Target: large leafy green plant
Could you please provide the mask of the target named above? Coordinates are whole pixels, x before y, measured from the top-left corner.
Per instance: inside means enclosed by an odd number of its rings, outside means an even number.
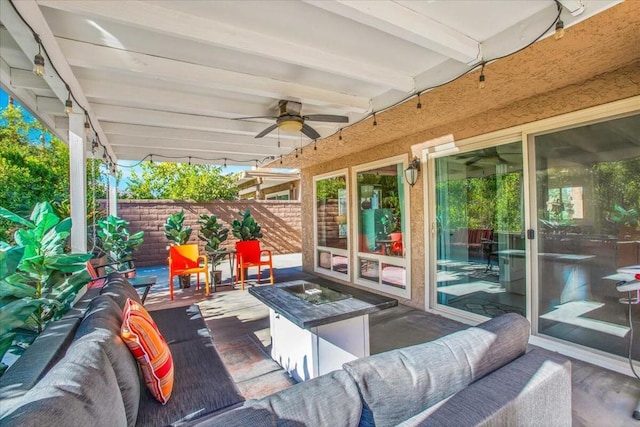
[[[225,255],[215,253],[219,251],[221,242],[227,241],[229,229],[223,226],[223,224],[219,221],[217,216],[202,214],[197,222],[200,227],[198,235],[199,239],[205,242],[205,250],[211,257],[211,262],[214,269],[217,267]]]
[[[180,212],[170,215],[164,225],[164,234],[167,239],[177,245],[182,245],[188,242],[192,232],[192,228],[184,225],[184,212],[182,209]]]
[[[128,228],[129,222],[116,216],[109,215],[106,219],[99,220],[96,224],[96,235],[97,239],[96,246],[113,261],[123,268],[127,268],[125,262],[131,260],[134,252],[143,244],[144,230],[131,235]]]
[[[0,242],[0,358],[4,355],[16,334],[31,336],[31,342],[43,330],[47,323],[62,316],[71,306],[76,294],[89,281],[90,276],[86,269],[86,262],[91,258],[91,254],[71,254],[65,252],[65,245],[70,235],[71,218],[60,220],[49,203],[38,203],[29,218],[25,219],[6,209],[0,207],[0,216],[21,226],[13,235],[17,246],[12,246],[5,242]]]
[[[263,237],[261,232],[261,228],[252,216],[250,211],[248,208],[244,213],[238,212],[242,219],[234,219],[232,226],[232,232],[234,236],[238,239],[242,241],[251,240],[256,240]]]

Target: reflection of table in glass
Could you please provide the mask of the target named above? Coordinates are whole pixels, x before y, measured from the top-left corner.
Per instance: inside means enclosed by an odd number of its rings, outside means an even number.
[[[397,305],[397,300],[368,292],[318,279],[313,282],[297,281],[270,286],[250,288],[248,292],[270,308],[270,328],[272,343],[271,357],[278,363],[297,381],[307,380],[341,368],[342,364],[369,355],[369,313]]]
[[[394,241],[390,239],[383,239],[381,240],[375,240],[376,245],[381,245],[384,249],[384,254],[386,255],[390,255],[391,253],[391,248],[392,244]]]
[[[143,293],[141,297],[141,301],[143,305],[149,292],[152,286],[156,284],[157,278],[156,276],[135,276],[127,279],[132,286],[137,290],[139,289],[143,289]]]
[[[234,268],[236,250],[220,250],[213,252],[207,252],[207,256],[211,265],[210,282],[211,287],[214,293],[216,290],[216,286],[222,286],[222,284],[216,285],[214,278],[214,273],[213,260],[217,258],[221,261],[226,257],[228,258],[230,270],[230,276],[231,284],[235,285],[237,278],[236,279]]]

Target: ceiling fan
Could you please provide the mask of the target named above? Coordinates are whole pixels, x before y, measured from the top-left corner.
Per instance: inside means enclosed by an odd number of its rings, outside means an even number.
[[[480,150],[479,150],[469,155],[459,155],[457,159],[463,160],[467,160],[463,163],[467,166],[470,166],[478,162],[482,161],[486,163],[494,163],[513,164],[518,163],[518,155],[520,159],[523,154],[515,152],[504,152],[496,147],[492,147]]]
[[[347,116],[332,115],[326,114],[318,114],[300,115],[302,105],[300,102],[281,100],[278,102],[279,112],[278,116],[258,116],[237,118],[236,120],[263,118],[275,119],[276,123],[268,127],[256,135],[255,138],[261,138],[278,128],[284,131],[288,131],[301,132],[311,139],[318,139],[321,135],[314,129],[305,123],[305,121],[314,121],[340,123],[348,123],[349,119]]]

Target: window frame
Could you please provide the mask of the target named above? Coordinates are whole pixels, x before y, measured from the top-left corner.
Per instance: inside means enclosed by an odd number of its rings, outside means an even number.
[[[359,237],[360,219],[358,211],[359,204],[358,197],[358,191],[351,191],[351,226],[352,234],[351,241],[356,243],[350,262],[353,283],[373,290],[378,292],[382,292],[406,299],[411,299],[412,290],[411,271],[411,238],[410,201],[410,185],[405,181],[404,172],[410,163],[407,153],[370,162],[357,165],[351,167],[351,182],[357,183],[358,173],[385,166],[401,164],[404,199],[403,211],[405,232],[403,236],[404,257],[398,257],[372,253],[360,252],[358,242]],[[360,260],[371,260],[390,265],[405,268],[405,289],[382,284],[382,275],[379,276],[377,284],[370,280],[360,279],[358,272],[360,265]]]

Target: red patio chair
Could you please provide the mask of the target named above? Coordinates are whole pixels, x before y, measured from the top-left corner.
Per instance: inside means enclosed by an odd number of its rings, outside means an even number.
[[[197,274],[196,289],[199,289],[199,279],[200,273],[204,273],[205,277],[205,295],[209,297],[209,277],[208,260],[206,256],[198,254],[198,244],[189,244],[185,245],[171,246],[169,250],[169,255],[168,259],[169,267],[170,300],[174,300],[173,289],[173,278],[177,276]]]
[[[244,290],[245,269],[252,267],[258,267],[258,280],[259,282],[261,273],[260,268],[262,266],[268,266],[270,270],[270,283],[274,285],[274,278],[272,262],[272,254],[270,250],[260,250],[260,242],[257,240],[248,240],[246,241],[240,241],[236,242],[236,247],[237,261],[236,265],[237,271],[237,277],[240,277],[242,288]]]

